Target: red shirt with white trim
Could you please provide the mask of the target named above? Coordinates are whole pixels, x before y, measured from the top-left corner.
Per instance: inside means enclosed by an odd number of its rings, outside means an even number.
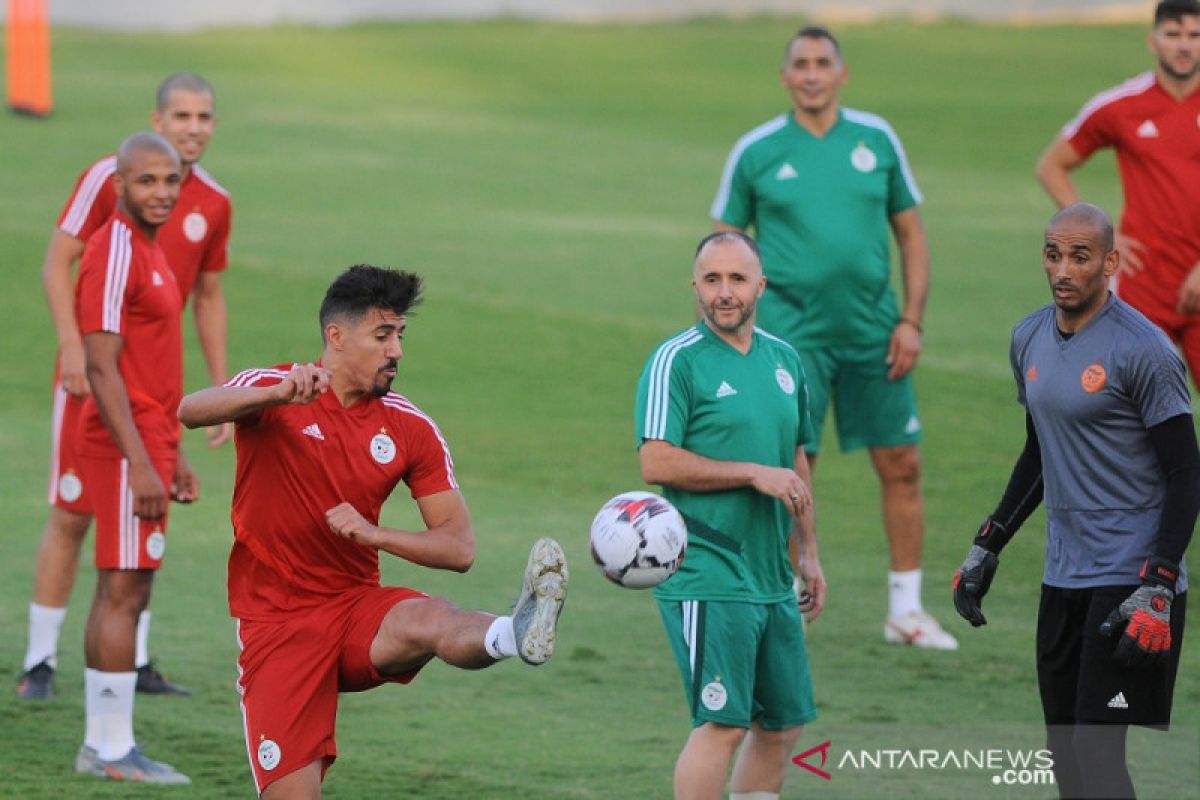
[[[232,209],[228,193],[206,170],[195,164],[181,184],[179,198],[168,220],[158,229],[157,240],[174,272],[185,304],[201,271],[221,272],[228,266],[227,247],[231,225]],[[81,175],[58,220],[59,230],[86,242],[114,212],[117,199],[111,178],[116,170],[116,156],[107,156],[96,162]]]
[[[160,247],[119,211],[89,239],[80,262],[75,311],[81,335],[103,332],[119,335],[124,339],[118,362],[136,426],[150,456],[174,456],[180,436],[176,411],[182,396],[183,381],[181,319],[182,302],[176,280]],[[121,454],[101,418],[93,395],[84,404],[79,425],[81,454],[108,457]]]
[[[347,501],[372,524],[378,524],[381,507],[400,481],[406,484],[414,499],[458,488],[448,446],[434,421],[400,394],[389,392],[384,398],[368,396],[345,408],[330,390],[311,403],[274,405],[236,420],[237,465],[231,514],[235,538],[229,560],[228,591],[231,614],[241,619],[262,620],[316,605],[351,588],[380,585],[378,552],[330,531],[325,511]],[[231,387],[265,387],[281,382],[293,365],[285,364],[271,368],[244,370],[224,385]]]
[[[1149,251],[1145,260],[1147,279],[1177,289],[1189,270],[1200,260],[1200,89],[1179,101],[1162,88],[1153,72],[1146,72],[1092,98],[1061,133],[1078,155],[1086,159],[1099,148],[1113,147],[1124,191],[1124,208],[1120,225],[1121,232],[1145,244]],[[1137,277],[1121,276],[1123,282]]]

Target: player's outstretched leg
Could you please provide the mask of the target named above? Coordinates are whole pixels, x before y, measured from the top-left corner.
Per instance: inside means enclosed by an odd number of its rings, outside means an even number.
[[[541,538],[533,545],[525,571],[522,590],[513,610],[512,623],[519,657],[525,662],[534,665],[542,664],[550,658],[554,649],[556,634],[556,623],[564,605],[569,574],[564,553],[558,542],[550,538]]]

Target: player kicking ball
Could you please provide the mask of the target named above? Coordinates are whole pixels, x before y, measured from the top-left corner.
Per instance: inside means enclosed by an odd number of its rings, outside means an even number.
[[[510,618],[459,609],[448,601],[409,588],[380,586],[379,550],[428,568],[466,572],[475,560],[475,540],[470,515],[455,478],[449,448],[434,421],[391,387],[401,356],[407,314],[420,300],[421,278],[411,273],[359,264],[339,275],[328,289],[319,314],[324,346],[320,362],[243,371],[225,384],[183,397],[178,417],[189,429],[234,421],[237,463],[232,509],[235,540],[229,559],[228,597],[241,651],[238,662],[244,730],[257,790],[263,798],[320,797],[322,778],[338,754],[334,735],[338,692],[367,690],[385,683],[408,683],[434,656],[463,670],[484,668],[513,655],[535,666],[551,657],[569,574],[563,552],[555,540],[543,537],[532,546],[520,595]],[[418,505],[426,530],[410,532],[378,525],[381,505],[402,481]]]

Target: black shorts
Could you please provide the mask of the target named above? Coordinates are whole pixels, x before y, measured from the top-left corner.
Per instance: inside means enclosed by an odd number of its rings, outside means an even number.
[[[1079,723],[1124,723],[1165,729],[1169,726],[1174,686],[1182,645],[1186,607],[1186,592],[1176,596],[1172,604],[1171,623],[1172,645],[1168,664],[1157,668],[1127,668],[1112,659],[1112,655],[1121,635],[1120,630],[1110,637],[1101,636],[1099,627],[1113,610],[1137,589],[1137,585],[1066,589],[1043,585],[1039,610],[1037,636],[1037,672],[1046,725],[1069,725]]]

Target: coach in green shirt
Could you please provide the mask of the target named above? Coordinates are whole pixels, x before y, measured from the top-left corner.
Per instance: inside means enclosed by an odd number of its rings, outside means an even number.
[[[885,641],[938,649],[957,649],[957,641],[922,608],[920,593],[924,517],[917,443],[921,432],[911,374],[920,353],[923,316],[929,281],[929,259],[926,235],[916,206],[922,201],[897,135],[881,117],[840,106],[839,92],[848,75],[837,41],[827,29],[813,26],[800,30],[788,44],[780,76],[793,101],[792,110],[755,128],[738,141],[728,159],[711,212],[717,230],[755,230],[768,283],[759,311],[759,325],[796,347],[809,380],[809,406],[814,429],[807,456],[814,469],[827,407],[832,400],[840,444],[844,451],[867,447],[881,483],[884,525],[890,545],[889,609],[884,628]],[[890,282],[890,231],[898,241],[906,300],[900,313]]]
[[[724,232],[707,236],[697,249],[692,280],[703,319],[656,347],[642,374],[637,393],[638,446],[643,478],[664,487],[664,494],[683,515],[688,527],[688,551],[680,570],[654,592],[680,670],[694,728],[676,764],[674,782],[676,798],[721,798],[732,755],[745,738],[731,784],[730,798],[778,796],[791,752],[804,724],[816,718],[800,611],[815,619],[824,604],[825,584],[818,557],[804,443],[810,436],[805,375],[795,349],[755,326],[755,309],[766,285],[756,244],[742,233]]]

